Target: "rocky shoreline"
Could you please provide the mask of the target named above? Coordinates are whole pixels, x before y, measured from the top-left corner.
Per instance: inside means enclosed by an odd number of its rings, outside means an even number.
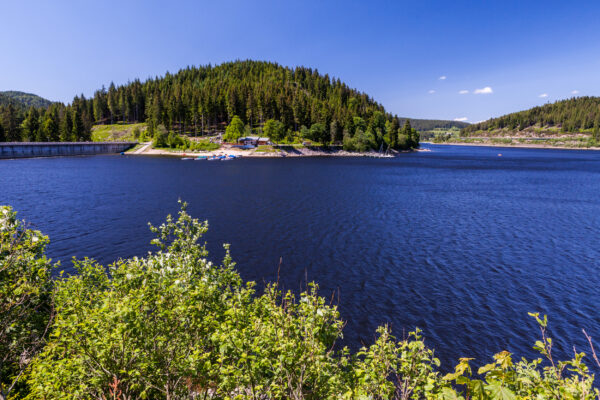
[[[142,148],[126,154],[141,155],[156,155],[182,157],[193,157],[204,156],[209,157],[227,155],[232,155],[238,157],[274,158],[297,157],[363,157],[386,158],[392,158],[402,152],[392,150],[387,154],[382,154],[375,151],[360,153],[347,151],[340,148],[314,149],[316,148],[285,146],[278,146],[266,151],[259,151],[259,149],[254,149],[244,150],[232,147],[223,147],[219,149],[211,151],[195,151],[195,152],[160,149],[152,148],[149,143],[145,143]]]

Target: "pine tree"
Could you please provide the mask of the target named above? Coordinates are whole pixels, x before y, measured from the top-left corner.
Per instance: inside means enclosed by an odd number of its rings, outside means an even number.
[[[71,137],[71,141],[83,141],[84,127],[81,113],[78,109],[74,108],[71,113],[72,121]]]
[[[109,110],[110,116],[110,123],[112,124],[114,123],[114,119],[118,109],[118,95],[116,89],[116,88],[113,82],[111,82],[108,93],[107,104]]]
[[[59,141],[64,142],[71,141],[72,128],[71,113],[69,108],[65,108],[62,113],[60,118],[59,137]]]
[[[58,115],[56,109],[51,109],[46,112],[44,117],[44,121],[42,127],[45,133],[45,136],[48,141],[55,142],[59,140],[59,130]]]
[[[17,116],[17,112],[13,105],[9,104],[4,110],[2,117],[2,119],[4,126],[4,134],[8,142],[17,142],[21,140],[21,135],[18,121]]]
[[[22,140],[23,142],[35,141],[38,135],[39,125],[39,114],[36,107],[30,107],[26,117],[23,122],[21,130]]]

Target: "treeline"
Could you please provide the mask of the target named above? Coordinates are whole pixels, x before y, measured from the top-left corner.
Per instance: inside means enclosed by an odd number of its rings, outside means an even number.
[[[462,133],[468,134],[484,130],[504,129],[513,130],[522,130],[535,127],[544,128],[551,128],[558,127],[563,132],[580,132],[593,130],[597,130],[600,125],[600,97],[577,97],[549,104],[510,114],[468,126],[462,129]]]
[[[61,103],[52,103],[47,107],[20,107],[11,102],[0,106],[0,142],[26,142],[91,141],[91,130],[94,123],[90,102],[82,95],[81,97],[76,96],[72,103],[66,106]]]
[[[348,141],[359,135],[357,142],[368,142],[379,148],[384,144],[392,147],[413,146],[419,143],[417,135],[413,135],[407,140],[397,138],[404,122],[397,117],[385,112],[384,108],[367,95],[350,88],[340,80],[306,67],[288,68],[275,63],[254,61],[237,61],[214,66],[189,67],[176,73],[149,79],[144,82],[138,80],[119,86],[112,84],[95,92],[93,98],[76,97],[70,106],[54,105],[49,107],[54,122],[58,125],[72,126],[70,135],[84,138],[89,136],[91,125],[99,124],[147,122],[150,135],[154,135],[158,126],[163,125],[166,129],[180,134],[201,135],[224,131],[235,115],[252,131],[260,131],[268,119],[280,121],[285,132],[300,132],[307,129],[315,131],[323,143]],[[41,129],[48,110],[19,110],[8,105],[0,110],[3,133],[1,140],[29,140],[36,136],[43,140],[53,140],[57,138],[56,130],[49,131]],[[34,132],[30,126],[39,130]],[[65,130],[63,136],[68,136]]]
[[[121,259],[107,268],[88,258],[74,262],[78,273],[72,275],[52,274],[54,267],[44,253],[49,239],[18,220],[11,207],[0,207],[0,400],[9,399],[296,399],[300,400],[343,399],[438,399],[567,399],[596,400],[600,393],[594,386],[594,374],[584,361],[585,353],[576,351],[571,360],[555,360],[552,355],[553,342],[547,336],[547,319],[531,313],[540,326],[542,338],[533,346],[545,358],[529,361],[505,351],[498,352],[488,365],[462,357],[452,373],[442,375],[439,362],[418,329],[396,340],[387,325],[377,329],[374,342],[354,353],[340,343],[345,325],[336,306],[318,294],[317,285],[311,283],[299,297],[273,283],[259,291],[255,282],[244,282],[236,271],[228,249],[221,265],[207,261],[208,253],[201,241],[209,226],[188,215],[184,205],[178,216],[150,229],[157,235],[151,242],[159,248],[142,258]],[[590,362],[598,361],[592,344]]]

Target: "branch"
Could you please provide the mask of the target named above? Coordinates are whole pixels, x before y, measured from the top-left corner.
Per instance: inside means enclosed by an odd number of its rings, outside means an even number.
[[[600,362],[596,353],[592,342],[592,338],[586,333],[585,329],[582,329],[583,332],[585,336],[588,341],[592,352],[593,358],[598,366],[600,367]]]

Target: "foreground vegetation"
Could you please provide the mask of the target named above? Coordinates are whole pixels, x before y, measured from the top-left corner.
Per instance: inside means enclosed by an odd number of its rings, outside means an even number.
[[[207,222],[202,223],[188,215],[184,204],[177,218],[168,217],[164,224],[150,229],[157,235],[152,242],[159,250],[144,257],[121,260],[106,268],[89,259],[75,261],[77,275],[51,278],[52,264],[44,255],[48,239],[38,231],[28,229],[9,207],[0,207],[0,399],[408,399],[600,399],[600,392],[593,388],[594,377],[583,362],[584,353],[576,353],[572,360],[558,361],[552,358],[552,340],[546,336],[547,319],[532,313],[540,325],[542,338],[534,344],[543,358],[515,362],[510,352],[502,351],[473,375],[471,358],[462,358],[452,374],[443,375],[438,372],[439,362],[418,329],[398,341],[387,326],[379,327],[375,342],[355,353],[339,345],[344,324],[336,307],[318,295],[317,285],[312,284],[298,296],[280,290],[276,282],[259,291],[253,282],[242,281],[228,252],[220,266],[208,261],[206,248],[198,243],[207,230]]]

